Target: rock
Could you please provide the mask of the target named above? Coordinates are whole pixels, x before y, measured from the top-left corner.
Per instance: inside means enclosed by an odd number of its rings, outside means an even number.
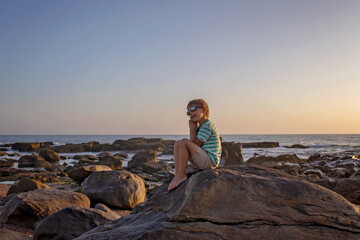
[[[45,149],[47,150],[43,150],[39,152],[39,156],[43,158],[47,161],[51,163],[58,163],[60,161],[60,157],[59,154],[51,150]]]
[[[346,198],[350,202],[355,204],[360,205],[360,177],[357,177],[353,178],[331,179],[324,179],[316,181],[315,182],[315,183],[320,185],[333,191],[341,195]]]
[[[171,166],[164,162],[152,162],[148,163],[145,163],[141,165],[141,169],[146,173],[150,173],[151,174],[159,172],[159,171],[164,172],[172,171],[173,170]]]
[[[296,176],[299,174],[300,170],[300,165],[296,163],[292,163],[284,162],[285,163],[280,163],[280,167],[279,165],[275,165],[274,168],[277,169],[281,170],[289,174]]]
[[[242,145],[241,143],[229,142],[223,142],[222,145],[222,151],[221,158],[225,160],[225,166],[229,166],[242,164],[244,163],[242,153]]]
[[[84,159],[91,160],[95,161],[93,160],[98,160],[98,157],[91,155],[77,155],[73,156],[73,159],[78,159],[76,160]]]
[[[62,160],[64,160],[69,159],[65,156],[60,156],[61,161]]]
[[[306,149],[310,147],[299,144],[295,144],[289,147],[290,146],[283,146],[286,148],[291,148]]]
[[[248,160],[247,163],[252,163],[268,167],[274,167],[276,164],[281,162],[282,163],[286,162],[291,163],[298,163],[302,162],[302,160],[298,158],[296,154],[290,155],[285,154],[287,155],[282,155],[274,157],[270,156],[265,156],[253,157]]]
[[[131,168],[135,168],[140,167],[145,163],[154,163],[158,162],[157,153],[156,151],[140,151],[133,156],[131,161],[128,162],[128,167]]]
[[[86,152],[99,152],[101,147],[102,146],[98,143],[100,142],[92,141],[94,142],[75,144],[71,144],[71,143],[64,145],[55,146],[50,148],[50,149],[59,153],[67,153]]]
[[[31,240],[32,238],[24,234],[17,232],[8,230],[0,229],[0,239],[3,240]]]
[[[162,139],[158,138],[151,139],[141,138],[132,138],[128,140],[123,140],[121,139],[114,141],[113,146],[116,150],[125,150],[129,151],[140,150],[151,150],[160,152],[164,150],[165,149],[165,145],[169,145],[171,141],[163,141]]]
[[[109,222],[120,218],[120,216],[115,216],[107,213],[98,209],[79,207],[70,207],[61,210],[49,216],[42,220],[35,230],[33,240],[51,240],[56,239],[71,240],[79,236],[95,227],[101,226]]]
[[[342,178],[349,177],[349,173],[348,175],[347,172],[345,168],[334,168],[333,170],[332,168],[328,174],[328,177]]]
[[[101,203],[98,203],[93,207],[100,210],[108,214],[107,215],[107,216],[111,216],[113,218],[117,219],[121,216],[120,215],[113,211],[105,205]]]
[[[128,154],[124,153],[117,153],[113,155],[124,159],[125,159],[129,157]]]
[[[318,153],[316,153],[312,155],[308,158],[308,161],[312,161],[320,159],[321,155]]]
[[[30,179],[21,179],[20,181],[15,184],[11,185],[7,193],[7,196],[11,194],[18,193],[26,192],[31,191],[37,189],[50,188],[49,186],[40,182]]]
[[[13,150],[24,151],[33,151],[40,148],[50,147],[54,144],[51,142],[18,142],[20,143],[16,143],[12,144],[12,148]]]
[[[13,166],[15,161],[13,160],[14,161],[4,160],[0,160],[0,168],[8,167],[12,167]]]
[[[324,178],[324,173],[319,169],[309,169],[301,173],[301,177],[302,176],[312,179],[320,179]]]
[[[242,143],[242,148],[275,148],[280,146],[278,142],[255,142],[251,143]]]
[[[97,162],[97,164],[109,166],[110,168],[114,170],[118,170],[122,169],[123,162],[121,158],[117,156],[113,156],[111,153],[111,155],[103,156],[99,157],[99,162]]]
[[[6,152],[0,151],[0,156],[4,156],[8,155]]]
[[[97,228],[93,229],[79,237],[77,240],[94,239],[100,240],[109,239],[227,239],[288,239],[360,239],[359,206],[353,205],[336,193],[312,183],[276,170],[259,166],[247,164],[243,164],[227,168],[219,168],[199,172],[195,174],[173,191],[167,192],[168,184],[164,184],[155,190],[144,205],[139,205],[133,210],[131,215]]]
[[[47,171],[54,172],[63,172],[65,170],[65,166],[56,164],[52,164],[49,166],[45,166],[45,170]]]
[[[44,189],[37,189],[32,191],[9,195],[4,200],[0,209],[0,223],[10,223],[35,228],[40,221],[46,217],[66,207],[78,206],[83,207],[90,207],[90,201],[88,197],[83,194],[64,190],[46,188]]]
[[[84,194],[88,196],[94,203],[103,203],[108,205],[117,207],[122,208],[133,208],[139,203],[144,201],[146,194],[145,186],[143,180],[139,177],[125,170],[121,170],[117,171],[108,171],[94,172],[85,179],[81,185]]]
[[[99,171],[111,171],[113,170],[109,167],[104,165],[93,165],[91,166],[85,166],[78,168],[72,170],[68,172],[68,176],[72,179],[76,181],[82,182],[84,179],[88,177],[91,173]]]
[[[20,158],[18,167],[21,168],[38,168],[48,166],[51,164],[44,159],[45,158],[40,157],[36,154],[31,154],[33,155],[25,155]]]

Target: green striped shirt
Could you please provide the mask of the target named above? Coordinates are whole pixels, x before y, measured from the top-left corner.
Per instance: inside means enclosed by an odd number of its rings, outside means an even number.
[[[221,143],[219,135],[215,126],[209,119],[205,123],[196,129],[197,133],[197,138],[203,142],[201,148],[206,151],[215,166],[218,166],[220,161],[221,153]]]

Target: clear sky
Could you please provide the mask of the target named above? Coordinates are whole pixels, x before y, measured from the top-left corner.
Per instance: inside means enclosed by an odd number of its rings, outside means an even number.
[[[360,133],[360,0],[289,0],[163,1],[122,1],[22,0],[0,0],[0,134],[188,134],[188,119],[185,113],[188,101],[195,98],[204,98],[210,106],[210,118],[216,125],[221,134],[265,134]]]

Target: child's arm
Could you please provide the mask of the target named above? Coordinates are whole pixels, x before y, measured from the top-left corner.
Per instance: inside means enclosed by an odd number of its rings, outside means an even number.
[[[204,143],[196,137],[197,133],[196,132],[197,122],[192,122],[194,121],[189,120],[190,136],[190,140],[192,141],[199,146],[200,146]]]

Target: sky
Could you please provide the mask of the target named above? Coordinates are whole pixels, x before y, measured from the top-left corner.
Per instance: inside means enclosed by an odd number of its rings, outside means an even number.
[[[220,134],[360,134],[360,0],[259,0],[153,1],[31,0],[0,0],[0,134],[188,134],[187,104],[191,99],[204,98],[210,106],[210,120],[214,122]]]

